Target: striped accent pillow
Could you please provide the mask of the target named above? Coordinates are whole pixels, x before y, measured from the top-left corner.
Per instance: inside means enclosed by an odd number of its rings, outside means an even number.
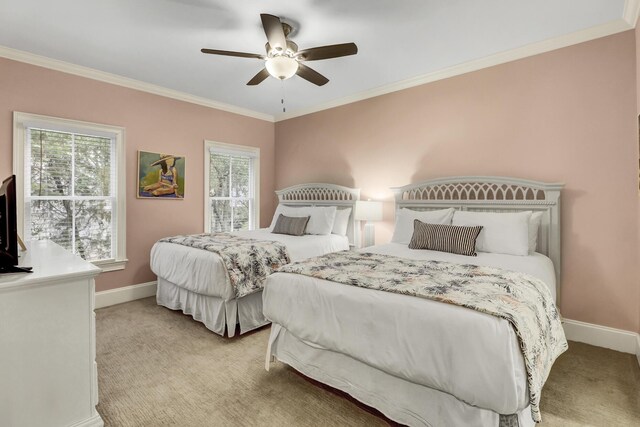
[[[452,225],[424,223],[416,219],[414,222],[414,231],[409,246],[410,249],[425,249],[469,256],[477,256],[475,250],[476,244],[476,240],[483,227],[481,226],[458,226]]]
[[[273,229],[272,233],[279,234],[284,234],[296,236],[302,236],[304,233],[310,218],[310,216],[298,217],[290,217],[280,214]]]

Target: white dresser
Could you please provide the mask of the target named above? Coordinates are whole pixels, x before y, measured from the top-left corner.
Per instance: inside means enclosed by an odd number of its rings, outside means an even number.
[[[95,356],[94,278],[100,273],[100,269],[65,250],[56,244],[48,241],[33,241],[20,259],[20,265],[33,266],[33,273],[0,275],[0,427],[69,427],[102,426],[103,422],[95,408],[98,401],[97,368]]]

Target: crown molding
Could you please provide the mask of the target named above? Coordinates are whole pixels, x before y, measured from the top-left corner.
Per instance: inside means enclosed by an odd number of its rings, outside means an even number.
[[[631,27],[635,28],[640,12],[640,0],[625,0],[625,3],[623,13],[623,20],[627,22]]]
[[[54,70],[107,83],[186,102],[270,122],[274,122],[274,117],[267,114],[219,102],[206,98],[167,88],[161,86],[82,66],[11,48],[0,46],[0,57]]]
[[[278,122],[349,104],[394,92],[510,62],[630,30],[635,28],[640,12],[640,0],[625,0],[623,15],[621,19],[575,32],[463,63],[440,70],[368,90],[313,106],[273,116],[268,114],[220,102],[153,84],[90,68],[7,47],[0,46],[0,57],[112,84],[210,108],[271,122]]]
[[[274,120],[278,122],[349,104],[417,86],[453,77],[525,58],[600,38],[626,31],[635,28],[625,18],[539,42],[460,64],[454,66],[362,92],[311,107],[276,115]],[[634,13],[637,18],[640,0],[627,0],[625,4],[625,17],[628,10],[632,10],[631,4],[636,4]],[[633,19],[633,14],[629,12],[629,19]]]

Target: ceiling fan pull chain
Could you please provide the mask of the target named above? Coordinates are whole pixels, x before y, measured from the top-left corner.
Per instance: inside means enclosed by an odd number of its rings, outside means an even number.
[[[284,113],[286,112],[285,99],[285,91],[284,80],[281,80],[281,88],[282,95],[281,100],[283,114]]]

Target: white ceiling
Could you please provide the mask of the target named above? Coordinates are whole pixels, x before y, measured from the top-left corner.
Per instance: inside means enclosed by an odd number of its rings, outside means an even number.
[[[282,115],[280,99],[284,87],[287,113],[293,113],[414,77],[438,71],[452,66],[622,19],[626,0],[299,0],[295,1],[263,0],[224,1],[216,0],[0,0],[0,45],[150,83],[227,104],[275,116]],[[206,55],[199,52],[202,47],[258,53],[263,53],[266,39],[260,23],[259,13],[270,13],[281,17],[295,27],[291,38],[302,48],[354,41],[360,50],[356,56],[306,63],[331,80],[324,87],[318,87],[296,76],[283,83],[271,77],[258,86],[248,87],[245,83],[263,67],[259,60]]]

